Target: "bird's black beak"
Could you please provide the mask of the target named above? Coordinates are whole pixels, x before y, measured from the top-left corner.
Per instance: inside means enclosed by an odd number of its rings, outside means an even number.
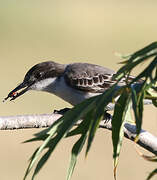
[[[15,88],[15,89],[10,92],[6,98],[4,98],[3,102],[4,102],[9,98],[11,98],[10,101],[15,100],[15,99],[23,94],[28,91],[30,86],[27,85],[27,83],[23,82],[22,83]]]

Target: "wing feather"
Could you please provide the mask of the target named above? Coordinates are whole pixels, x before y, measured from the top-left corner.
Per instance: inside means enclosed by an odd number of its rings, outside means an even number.
[[[64,77],[67,84],[76,89],[89,92],[95,92],[99,93],[103,92],[116,82],[114,81],[112,81],[112,77],[115,72],[113,70],[100,66],[92,64],[84,63],[74,63],[69,65],[68,65],[65,70]]]

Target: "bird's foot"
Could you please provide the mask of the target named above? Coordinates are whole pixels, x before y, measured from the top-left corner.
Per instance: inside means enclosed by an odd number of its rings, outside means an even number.
[[[104,118],[103,119],[104,123],[108,123],[112,118],[112,115],[108,113],[107,112],[106,110],[104,113]]]
[[[66,112],[70,110],[70,108],[64,108],[60,110],[54,110],[53,114],[54,113],[57,114],[61,114],[62,115],[66,113]]]

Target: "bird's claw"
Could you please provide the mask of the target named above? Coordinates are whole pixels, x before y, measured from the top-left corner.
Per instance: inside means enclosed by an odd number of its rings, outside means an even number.
[[[54,112],[52,113],[57,114],[62,114],[62,115],[66,113],[66,112],[70,110],[70,108],[64,108],[60,110],[54,110]]]

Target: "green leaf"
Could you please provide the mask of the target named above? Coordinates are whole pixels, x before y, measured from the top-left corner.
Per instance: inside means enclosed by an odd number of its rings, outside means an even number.
[[[42,157],[39,161],[36,167],[32,177],[32,180],[34,180],[35,176],[40,170],[46,162],[50,156],[52,152],[49,148],[47,151]]]
[[[140,56],[142,56],[146,55],[146,54],[151,52],[152,51],[157,49],[157,42],[154,42],[145,47],[134,53],[130,59],[131,62],[133,58],[134,59]]]
[[[48,148],[47,152],[43,155],[37,164],[33,174],[32,179],[33,180],[36,175],[41,169],[47,161],[50,156],[52,152],[51,146],[53,146],[53,142],[54,138],[52,138],[48,143],[45,148]]]
[[[86,140],[88,131],[90,125],[90,121],[93,119],[91,119],[93,112],[92,111],[88,112],[88,113],[85,118],[82,122],[82,126],[84,121],[85,122],[84,124],[84,128],[82,132],[81,132],[82,134],[78,141],[74,144],[73,149],[72,147],[71,158],[70,165],[68,170],[67,177],[67,178],[65,179],[70,180],[74,170],[74,168],[76,164],[78,154],[80,153]]]
[[[116,170],[120,153],[121,148],[122,144],[122,141],[124,134],[123,130],[125,121],[126,121],[126,115],[130,110],[129,105],[131,97],[132,96],[128,95],[127,89],[124,89],[121,96],[119,98],[115,106],[115,108],[112,120],[112,134],[113,150],[114,168],[114,176],[116,180]]]
[[[87,134],[83,134],[79,139],[74,145],[72,149],[72,152],[70,164],[68,171],[66,180],[70,180],[74,170],[74,168],[76,164],[78,154],[80,153],[86,140],[87,136]]]
[[[146,98],[148,94],[148,98],[153,100],[152,101],[152,102],[155,107],[157,107],[157,80],[156,83],[151,82],[153,83],[151,84],[150,82],[150,85],[152,85],[152,88],[151,86],[147,88],[146,91]]]
[[[91,126],[89,130],[88,140],[86,152],[86,157],[90,149],[92,143],[95,136],[96,131],[99,126],[100,121],[103,119],[103,114],[104,114],[102,111],[100,115],[95,118],[97,119],[94,118],[92,122],[91,120]]]
[[[153,176],[157,174],[157,169],[154,169],[149,175],[147,178],[147,180],[150,180]]]
[[[33,155],[31,159],[30,163],[27,169],[25,174],[24,179],[25,180],[30,171],[34,165],[40,154],[48,143],[52,136],[53,135],[49,135],[43,143]]]
[[[32,156],[31,156],[29,160],[30,160],[30,162],[25,174],[23,180],[25,180],[27,176],[29,173],[29,168],[31,164],[32,159],[34,158],[36,154],[39,149],[39,146],[34,152]]]
[[[154,69],[156,68],[157,62],[157,57],[155,57],[151,63],[145,68],[146,69],[142,71],[137,77],[133,79],[132,83],[133,83],[144,77],[147,78],[147,77],[151,77]]]
[[[33,138],[25,141],[22,143],[25,143],[37,141],[43,141],[50,135],[46,134],[41,135],[43,136]]]
[[[66,136],[66,137],[75,136],[73,135],[83,134],[85,130],[86,127],[89,126],[89,121],[88,121],[84,119],[85,120],[81,120],[83,121],[74,129],[69,132],[68,133]],[[89,112],[86,116],[87,118],[88,116],[93,114],[91,111],[89,115]]]
[[[98,100],[97,98],[97,104],[94,110],[94,112],[90,126],[89,131],[87,146],[86,153],[86,157],[88,153],[92,144],[93,140],[95,136],[96,131],[99,126],[100,121],[103,119],[104,115],[104,112],[106,108],[107,110],[106,106],[111,102],[114,97],[117,90],[117,83],[115,84],[109,89],[104,92],[99,98]],[[119,90],[121,89],[120,87]]]
[[[104,106],[102,105],[105,105],[101,103],[101,100],[98,101],[99,103],[95,110],[93,117],[91,117],[91,121],[89,129],[88,142],[87,141],[86,155],[86,157],[89,151],[95,135],[96,131],[99,126],[100,121],[103,119],[104,115]]]
[[[147,85],[145,81],[141,87],[136,86],[132,86],[131,88],[132,92],[132,102],[133,110],[135,117],[136,127],[137,137],[134,139],[137,140],[136,138],[137,138],[140,133],[142,124],[143,114],[143,104],[145,89],[146,85]]]
[[[119,80],[123,78],[126,74],[130,73],[133,69],[134,68],[138,65],[142,63],[149,58],[153,57],[154,55],[155,54],[152,54],[150,55],[138,58],[139,59],[134,62],[127,63],[127,64],[121,67],[113,77],[113,79],[115,79]],[[156,56],[157,53],[155,53]]]
[[[153,42],[153,43],[142,49],[138,51],[131,55],[129,59],[126,61],[124,61],[128,63],[127,64],[121,67],[114,76],[113,79],[115,79],[119,80],[123,78],[127,73],[130,73],[133,68],[141,63],[142,63],[149,58],[157,55],[157,42]]]
[[[154,106],[157,107],[157,100],[152,100]]]

